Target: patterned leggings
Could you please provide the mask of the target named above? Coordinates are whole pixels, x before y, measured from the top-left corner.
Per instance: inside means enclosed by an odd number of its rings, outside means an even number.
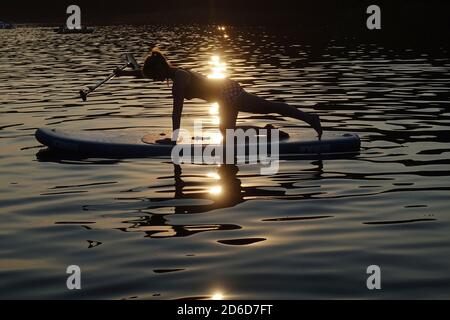
[[[220,118],[220,129],[224,135],[226,129],[234,129],[236,126],[236,122],[239,111],[251,113],[264,114],[275,113],[280,115],[297,119],[304,121],[310,125],[312,121],[312,116],[308,113],[301,111],[297,107],[289,105],[283,102],[271,101],[265,99],[254,94],[249,93],[241,88],[237,95],[233,96],[233,99],[223,99],[219,102],[220,108],[219,107]]]

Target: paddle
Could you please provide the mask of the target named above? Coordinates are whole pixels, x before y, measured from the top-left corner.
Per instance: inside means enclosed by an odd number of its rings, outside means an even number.
[[[84,102],[87,100],[87,96],[92,92],[96,90],[99,87],[110,80],[115,77],[116,73],[116,71],[114,71],[110,74],[104,79],[96,83],[95,85],[91,86],[87,86],[87,89],[81,89],[79,92],[81,98]],[[127,63],[124,65],[116,69],[117,70],[123,70],[128,67],[132,68],[133,70],[137,70],[140,68],[137,62],[134,57],[131,53],[126,53],[125,56]]]

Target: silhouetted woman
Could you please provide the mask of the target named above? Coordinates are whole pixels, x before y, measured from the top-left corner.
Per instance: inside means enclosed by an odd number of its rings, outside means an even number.
[[[235,81],[228,78],[222,79],[212,79],[194,71],[179,67],[172,66],[162,53],[157,50],[153,49],[147,57],[141,70],[126,71],[116,70],[116,75],[121,76],[130,76],[143,77],[159,81],[163,81],[172,80],[173,84],[172,88],[173,100],[172,125],[174,131],[180,128],[181,117],[184,99],[200,98],[209,102],[218,102],[219,106],[220,128],[221,134],[225,137],[225,129],[235,129],[237,118],[239,111],[252,113],[263,114],[276,113],[280,115],[302,120],[311,126],[317,133],[320,140],[322,133],[319,115],[304,112],[295,107],[282,102],[269,101],[256,95],[247,92]]]

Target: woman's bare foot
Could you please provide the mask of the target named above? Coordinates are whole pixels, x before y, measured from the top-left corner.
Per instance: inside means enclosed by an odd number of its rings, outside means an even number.
[[[311,117],[311,123],[310,123],[313,129],[317,132],[318,136],[318,139],[321,140],[322,133],[323,133],[321,125],[320,117],[316,114],[312,114]]]

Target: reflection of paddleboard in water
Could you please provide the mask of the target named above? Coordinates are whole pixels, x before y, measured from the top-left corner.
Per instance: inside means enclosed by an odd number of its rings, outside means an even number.
[[[72,130],[41,128],[36,131],[35,136],[38,141],[51,149],[65,152],[102,157],[122,157],[170,156],[173,146],[169,144],[155,142],[171,136],[169,134],[140,130]],[[320,141],[313,135],[309,135],[305,133],[288,135],[280,130],[279,155],[310,154],[328,154],[358,152],[360,148],[360,139],[356,134],[342,133],[325,133]],[[208,141],[214,141],[214,137],[210,136],[196,137],[191,138],[191,142],[185,142],[192,147],[201,147],[218,145]],[[272,150],[269,143],[268,151]]]

